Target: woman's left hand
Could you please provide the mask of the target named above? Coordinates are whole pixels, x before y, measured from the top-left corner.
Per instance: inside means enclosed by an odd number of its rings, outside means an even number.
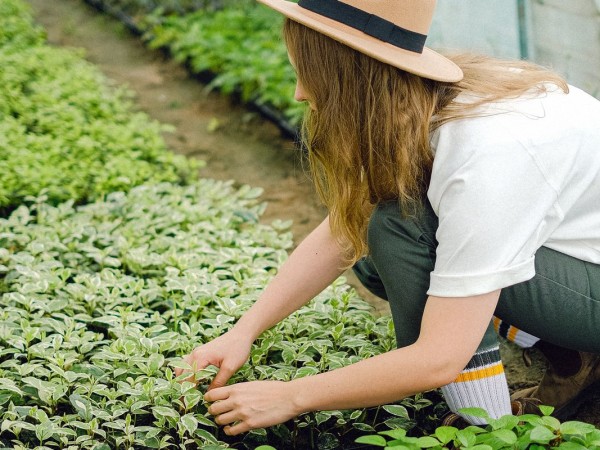
[[[294,404],[293,391],[290,382],[274,381],[253,381],[212,389],[204,395],[204,400],[214,403],[207,409],[209,413],[215,416],[215,422],[220,425],[224,425],[224,430],[227,435],[236,435],[257,428],[263,428],[282,423],[302,413]]]

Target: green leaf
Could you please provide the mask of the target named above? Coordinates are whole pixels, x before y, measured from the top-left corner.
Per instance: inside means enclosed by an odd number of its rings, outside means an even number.
[[[490,424],[494,430],[499,429],[512,429],[516,428],[520,421],[519,417],[511,415],[506,415],[501,417],[490,422]]]
[[[83,419],[87,421],[91,420],[92,416],[92,407],[90,401],[86,398],[85,398],[78,394],[73,394],[69,396],[69,402],[73,405],[79,416]]]
[[[177,359],[179,360],[174,360],[169,362],[169,366],[171,367],[178,368],[184,370],[191,371],[193,370],[191,365],[182,359]]]
[[[490,417],[486,410],[482,409],[484,408],[478,408],[475,407],[471,408],[462,408],[458,411],[462,414],[485,419],[490,419]]]
[[[531,431],[530,436],[530,440],[533,442],[543,443],[547,443],[554,439],[556,436],[552,431],[547,428],[543,426],[535,426]]]
[[[172,408],[161,406],[156,406],[151,408],[155,417],[160,418],[167,417],[171,417],[176,419],[180,419],[180,415]]]
[[[218,442],[216,438],[210,433],[206,430],[199,428],[195,431],[195,435],[203,439],[207,442],[213,444],[217,444]]]
[[[394,439],[400,439],[405,437],[407,433],[407,431],[403,429],[396,429],[392,430],[386,430],[379,433],[381,435],[385,435],[390,437]]]
[[[517,440],[518,439],[516,434],[512,431],[507,429],[497,429],[499,430],[495,430],[490,434],[501,441],[506,444],[510,445],[514,444]]]
[[[469,447],[474,446],[477,440],[477,436],[471,431],[467,429],[463,429],[465,430],[458,430],[456,434],[456,438],[462,446],[467,447]]]
[[[186,430],[190,435],[192,435],[198,427],[198,420],[192,415],[194,414],[186,414],[180,418],[181,422]]]
[[[4,378],[0,378],[0,391],[8,391],[16,394],[20,396],[23,396],[24,394],[22,390],[18,388],[14,381],[10,379]]]
[[[379,435],[365,435],[367,436],[362,436],[356,439],[355,442],[358,443],[371,445],[379,447],[385,447],[387,442],[385,438]]]
[[[440,426],[435,431],[435,435],[439,440],[442,444],[446,444],[455,438],[458,431],[458,429],[454,427],[448,426]]]
[[[374,427],[368,424],[363,423],[359,422],[355,422],[354,424],[353,422],[353,427],[361,431],[368,432],[374,432],[376,431]]]
[[[429,436],[424,436],[426,437],[421,437],[417,439],[417,445],[421,448],[428,448],[435,447],[440,445],[440,441],[437,439],[433,437]]]
[[[388,405],[383,405],[382,407],[385,411],[394,416],[405,418],[409,419],[409,415],[407,410],[404,406],[400,405],[397,405],[392,404]]]
[[[562,435],[584,435],[592,432],[597,429],[593,425],[586,423],[578,421],[569,421],[562,423],[559,428]]]
[[[543,417],[542,418],[542,423],[553,430],[558,430],[560,427],[560,421],[554,417],[549,416],[545,416]]]
[[[540,405],[539,408],[543,415],[545,416],[549,416],[554,412],[555,408],[551,406],[544,405]]]

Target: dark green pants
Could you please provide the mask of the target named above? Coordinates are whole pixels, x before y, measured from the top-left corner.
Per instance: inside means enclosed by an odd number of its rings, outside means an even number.
[[[503,321],[541,339],[563,347],[584,351],[600,353],[600,265],[585,262],[542,246],[535,255],[536,274],[533,279],[502,289],[495,315]],[[368,232],[370,255],[357,263],[353,269],[361,281],[371,292],[389,301],[393,318],[398,346],[402,347],[414,343],[418,337],[430,279],[435,264],[437,242],[435,238],[438,221],[428,202],[417,217],[403,218],[397,202],[380,204],[372,215]],[[497,337],[491,323],[479,348],[491,348]]]

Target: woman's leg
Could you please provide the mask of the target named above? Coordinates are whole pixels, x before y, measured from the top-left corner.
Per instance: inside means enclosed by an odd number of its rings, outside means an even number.
[[[495,314],[500,319],[543,340],[562,347],[596,353],[600,353],[600,265],[585,262],[542,246],[535,254],[536,275],[533,279],[503,289]]]
[[[538,336],[544,340],[538,345],[548,350],[550,342],[555,346],[600,353],[600,278],[600,266],[584,262],[544,247],[536,252],[536,276],[531,280],[503,289],[495,316],[516,327],[512,331],[515,337],[520,336],[532,346]],[[403,218],[396,203],[388,203],[378,207],[372,217],[369,232],[370,257],[358,263],[355,271],[363,283],[374,293],[389,300],[395,326],[398,347],[409,345],[417,339],[429,284],[429,275],[435,264],[437,218],[427,203],[418,218]],[[468,406],[484,407],[493,416],[508,413],[507,389],[492,326],[490,326],[475,355],[456,382],[442,389],[452,410]],[[600,379],[600,359],[575,351],[584,368],[576,371],[579,377],[570,387],[570,392],[565,392],[564,379],[560,379],[560,401],[569,401],[584,387]],[[549,392],[557,379],[551,377],[542,391]],[[573,358],[562,357],[560,361],[568,361]],[[484,406],[491,401],[495,406]],[[565,354],[554,350],[552,354]]]
[[[356,264],[355,273],[367,288],[377,295],[389,301],[394,323],[398,348],[415,343],[418,337],[429,286],[429,279],[435,263],[437,218],[427,203],[417,217],[402,218],[397,202],[379,205],[372,217],[369,228],[370,256]],[[474,356],[456,381],[442,388],[446,401],[453,412],[466,407],[478,407],[486,409],[492,418],[511,413],[509,393],[503,368],[500,358],[498,344],[495,332],[491,324],[483,340]],[[467,417],[474,423],[484,423],[479,419]]]
[[[539,386],[516,392],[512,398],[537,397],[542,403],[554,406],[556,416],[563,419],[574,413],[585,396],[586,390],[600,381],[600,266],[579,260],[542,246],[536,254],[536,276],[532,280],[504,289],[496,313],[504,322],[513,325],[509,329],[522,329],[542,338],[533,344],[545,357],[550,364]],[[509,340],[520,335],[532,336],[519,332],[506,335]],[[506,325],[499,324],[506,330]],[[523,299],[527,300],[524,306]]]

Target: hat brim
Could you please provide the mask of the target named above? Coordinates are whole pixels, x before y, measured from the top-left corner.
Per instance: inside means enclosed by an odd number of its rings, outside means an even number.
[[[402,49],[391,44],[383,42],[349,26],[345,25],[301,7],[294,3],[284,0],[257,0],[261,3],[281,13],[287,17],[367,55],[393,66],[425,78],[446,82],[457,82],[463,78],[463,72],[454,62],[425,46],[421,54]]]

